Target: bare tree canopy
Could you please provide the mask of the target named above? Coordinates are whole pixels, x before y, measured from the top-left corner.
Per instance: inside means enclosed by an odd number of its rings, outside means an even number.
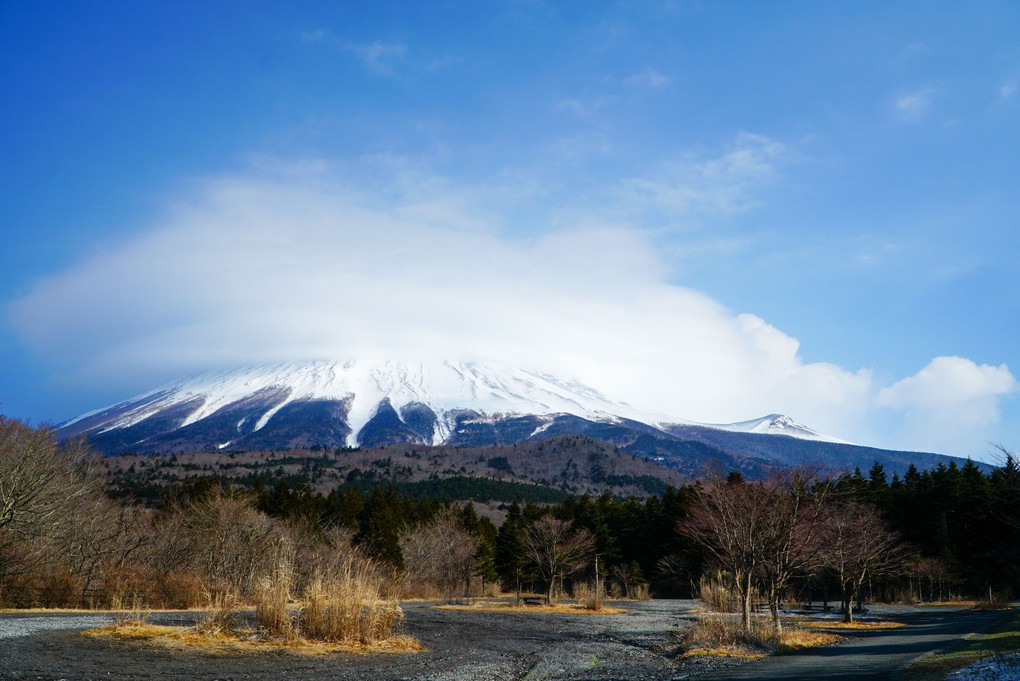
[[[547,515],[535,521],[526,531],[523,538],[527,555],[534,563],[539,573],[548,586],[547,595],[547,602],[551,604],[554,598],[556,584],[565,577],[570,575],[587,565],[592,559],[595,546],[594,538],[589,531],[583,528],[573,529],[569,523]]]
[[[823,567],[834,576],[840,587],[845,621],[851,623],[853,618],[852,605],[853,597],[869,577],[896,571],[903,567],[906,551],[897,535],[889,531],[873,506],[853,501],[847,501],[830,508],[826,514],[821,556]]]

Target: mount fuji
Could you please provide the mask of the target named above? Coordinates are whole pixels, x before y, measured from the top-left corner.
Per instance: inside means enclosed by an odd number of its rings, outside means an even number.
[[[455,445],[515,444],[563,434],[586,435],[681,471],[698,474],[706,464],[758,475],[771,468],[810,463],[832,467],[871,466],[877,459],[889,470],[903,470],[912,462],[922,468],[944,458],[939,455],[871,449],[822,435],[784,415],[775,414],[745,422],[717,425],[696,423],[646,411],[613,400],[580,383],[522,369],[467,362],[359,362],[314,361],[259,366],[202,375],[166,384],[149,392],[60,424],[55,431],[60,439],[85,435],[96,449],[106,454],[157,454],[202,451],[301,448],[313,446],[366,448],[396,444]]]

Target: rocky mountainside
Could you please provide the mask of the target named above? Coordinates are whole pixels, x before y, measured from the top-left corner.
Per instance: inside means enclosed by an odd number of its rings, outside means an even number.
[[[808,464],[829,468],[869,467],[878,459],[889,472],[905,470],[911,462],[924,469],[944,458],[933,454],[888,451],[862,447],[820,434],[778,413],[750,421],[723,425],[699,424],[641,410],[612,400],[585,385],[526,370],[470,363],[346,362],[319,361],[265,366],[208,374],[171,383],[150,392],[66,422],[56,429],[61,439],[84,435],[105,454],[160,454],[205,451],[274,450],[316,446],[366,448],[395,444],[477,446],[531,442],[559,435],[584,435],[688,474],[699,474],[707,467],[741,471],[754,477],[776,466]]]

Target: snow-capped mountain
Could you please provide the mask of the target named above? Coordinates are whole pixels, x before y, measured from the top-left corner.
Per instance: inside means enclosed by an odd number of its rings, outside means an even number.
[[[327,447],[371,447],[400,444],[471,446],[528,442],[558,435],[585,435],[682,471],[697,474],[707,462],[754,475],[776,466],[820,463],[838,468],[871,466],[876,459],[887,463],[888,471],[904,470],[909,463],[931,463],[937,455],[896,453],[853,445],[818,433],[779,413],[734,424],[701,424],[643,410],[612,399],[587,386],[533,371],[476,363],[355,362],[316,361],[261,366],[204,375],[170,383],[121,403],[80,416],[57,427],[58,438],[85,435],[100,452],[152,454],[197,451],[279,449],[319,445]]]
[[[115,405],[78,417],[59,426],[64,436],[86,433],[98,443],[134,430],[147,436],[130,443],[147,449],[146,443],[200,425],[208,426],[229,414],[237,417],[215,447],[240,446],[264,429],[274,430],[294,408],[332,408],[340,418],[334,427],[345,431],[344,445],[379,444],[370,424],[391,416],[412,431],[396,439],[438,445],[449,441],[463,422],[493,422],[522,417],[536,417],[537,427],[528,436],[538,435],[560,415],[570,415],[594,422],[612,423],[628,420],[659,428],[664,424],[702,425],[636,409],[625,403],[613,401],[586,385],[526,370],[472,363],[348,362],[320,361],[269,365],[203,375],[168,384]],[[824,441],[833,441],[783,416],[773,415],[753,421],[712,427],[739,432],[763,432]]]

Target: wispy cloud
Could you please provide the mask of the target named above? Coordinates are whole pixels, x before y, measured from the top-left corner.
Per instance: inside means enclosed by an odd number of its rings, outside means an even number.
[[[1014,80],[1003,83],[998,89],[998,93],[1000,101],[1012,100],[1018,93],[1018,82]]]
[[[348,48],[358,56],[369,70],[382,75],[394,75],[398,66],[405,60],[408,51],[406,46],[400,43],[396,43],[380,41],[376,41],[366,44],[348,45]]]
[[[330,33],[325,29],[320,28],[303,32],[301,33],[300,38],[302,42],[309,43],[320,43],[326,40]]]
[[[625,86],[656,89],[660,88],[668,84],[670,79],[654,70],[650,70],[644,73],[631,75],[622,81]]]
[[[931,87],[927,87],[895,97],[894,108],[901,120],[910,123],[916,123],[925,118],[930,109],[933,99],[937,94],[937,90]]]
[[[622,200],[636,209],[651,208],[675,215],[724,215],[745,210],[756,204],[755,190],[776,176],[777,164],[786,154],[786,147],[781,143],[760,135],[741,133],[728,150],[718,157],[687,157],[680,161],[663,166],[657,172],[623,181]]]

